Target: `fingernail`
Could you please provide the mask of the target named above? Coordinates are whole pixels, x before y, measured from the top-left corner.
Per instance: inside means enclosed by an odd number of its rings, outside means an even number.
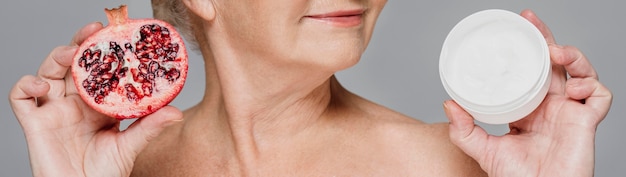
[[[443,103],[443,107],[445,112],[448,113],[449,109],[448,103],[449,105],[448,101],[444,101]]]
[[[448,101],[444,101],[443,104],[444,113],[445,113],[447,117],[450,117],[448,103]],[[450,123],[452,123],[452,119],[450,119]]]
[[[563,47],[563,46],[556,44],[549,44],[548,48],[549,46],[549,48],[558,49],[562,49]]]
[[[46,81],[42,80],[44,79],[38,78],[34,81],[34,84],[39,85],[47,84],[46,83]]]
[[[170,126],[178,123],[183,121],[183,119],[173,119],[175,120],[171,120],[166,123],[165,122],[165,127],[169,127]]]
[[[96,21],[91,24],[94,24],[99,26],[97,27],[101,27],[105,25],[100,21]]]

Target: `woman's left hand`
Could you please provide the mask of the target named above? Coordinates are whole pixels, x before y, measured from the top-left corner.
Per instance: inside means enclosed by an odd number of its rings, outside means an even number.
[[[584,55],[575,47],[557,45],[550,31],[545,25],[533,12],[526,10],[520,14],[532,23],[541,31],[548,43],[551,55],[553,73],[551,86],[543,103],[531,114],[519,121],[509,124],[510,132],[503,136],[495,136],[487,134],[483,129],[475,125],[473,118],[453,101],[446,101],[443,106],[450,121],[450,133],[451,141],[479,163],[483,169],[491,176],[594,176],[594,149],[596,128],[608,113],[612,100],[612,94],[605,86],[598,81],[597,73]]]

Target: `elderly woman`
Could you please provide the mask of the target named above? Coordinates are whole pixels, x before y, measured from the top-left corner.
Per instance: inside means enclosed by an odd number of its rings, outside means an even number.
[[[357,63],[368,44],[378,16],[387,0],[337,1],[249,0],[153,0],[155,16],[174,24],[192,41],[203,55],[206,69],[206,89],[202,101],[195,106],[182,112],[173,107],[166,107],[136,122],[124,131],[119,131],[119,121],[103,116],[87,106],[77,95],[67,71],[76,48],[86,37],[102,28],[100,23],[88,24],[77,33],[69,46],[58,47],[45,59],[36,76],[25,76],[17,82],[10,94],[10,102],[26,136],[34,176],[413,176],[592,176],[594,167],[594,139],[596,127],[608,112],[612,97],[611,92],[599,82],[595,70],[577,48],[557,45],[547,27],[530,11],[520,13],[541,31],[549,43],[553,68],[553,77],[548,96],[536,111],[520,121],[510,124],[511,132],[499,137],[489,135],[482,129],[474,125],[472,117],[451,100],[442,104],[451,123],[427,124],[366,100],[345,90],[334,77],[334,73]],[[36,104],[34,97],[44,101]]]

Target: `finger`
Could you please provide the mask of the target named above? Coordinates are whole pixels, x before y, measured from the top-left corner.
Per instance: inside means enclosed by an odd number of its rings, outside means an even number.
[[[537,17],[537,16],[533,11],[529,10],[524,10],[519,14],[525,18],[537,28],[541,32],[549,46],[557,43],[551,31],[545,23]],[[549,90],[549,94],[556,94],[558,95],[563,94],[563,88],[567,78],[567,74],[562,66],[556,65],[552,65],[552,83]]]
[[[552,64],[551,69],[552,69],[551,82],[548,92],[549,95],[563,95],[564,93],[565,88],[565,84],[567,80],[567,74],[565,71],[564,67],[560,65]]]
[[[546,40],[547,43],[550,44],[555,44],[556,42],[554,37],[552,33],[545,23],[543,23],[543,21],[539,19],[533,11],[529,10],[523,10],[520,14],[521,16],[525,18],[530,22],[537,27],[537,28],[542,34]]]
[[[550,53],[552,60],[555,64],[562,65],[570,76],[574,78],[583,78],[590,77],[596,79],[598,79],[597,73],[589,61],[583,53],[575,47],[571,46],[549,45]]]
[[[40,67],[37,73],[40,77],[53,80],[57,80],[65,78],[67,72],[72,62],[72,58],[77,49],[77,46],[59,46],[53,50],[43,62]]]
[[[585,100],[583,104],[590,106],[597,113],[599,118],[604,118],[608,112],[612,102],[612,94],[609,89],[595,79],[589,78],[574,78],[567,81],[566,93],[573,99],[578,100]]]
[[[121,140],[120,140],[124,147],[128,147],[124,153],[131,153],[130,156],[136,156],[139,152],[145,148],[149,141],[158,136],[162,130],[163,130],[167,127],[176,123],[182,121],[182,113],[176,108],[169,106],[167,106],[160,109],[156,112],[138,120],[131,125],[121,136]]]
[[[43,62],[38,71],[38,75],[41,77],[54,80],[59,79],[65,78],[67,73],[68,69],[72,62],[73,56],[76,52],[78,44],[79,45],[89,36],[99,30],[103,28],[102,24],[98,22],[88,24],[79,30],[74,36],[70,43],[70,46],[61,46],[54,49]]]
[[[91,35],[96,32],[103,28],[103,27],[102,23],[98,22],[96,22],[88,24],[79,30],[74,36],[70,43],[70,46],[78,46],[86,39]]]
[[[46,95],[51,86],[48,83],[40,78],[33,76],[28,75],[21,78],[16,84],[11,91],[9,97],[9,101],[14,110],[15,114],[22,113],[29,113],[32,109],[37,108],[36,97],[40,97]]]
[[[450,126],[449,130],[451,141],[455,144],[467,154],[480,162],[486,152],[487,148],[487,143],[489,136],[485,130],[474,124],[474,120],[471,115],[470,115],[457,104],[453,101],[449,100],[444,103],[444,109],[447,116],[450,122]]]

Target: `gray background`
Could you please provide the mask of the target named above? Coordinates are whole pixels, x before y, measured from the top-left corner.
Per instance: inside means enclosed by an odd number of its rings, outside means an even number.
[[[626,1],[595,0],[597,1],[567,0],[542,1],[538,0],[502,0],[498,1],[480,0],[423,1],[391,0],[381,15],[376,31],[368,50],[358,65],[338,74],[339,79],[348,89],[369,99],[411,116],[427,122],[438,122],[447,121],[442,110],[442,102],[448,98],[439,81],[437,61],[442,43],[450,29],[462,18],[476,11],[493,8],[499,8],[518,12],[527,8],[533,9],[551,28],[559,43],[577,46],[584,51],[598,71],[601,77],[601,81],[613,91],[614,99],[612,110],[597,130],[596,162],[596,176],[624,176],[626,169],[626,140],[622,129],[626,123],[622,117],[626,112],[626,101],[623,97],[626,92],[626,85],[623,78],[626,74],[624,56],[626,36],[626,20],[623,12],[626,7]],[[0,41],[2,41],[0,52],[4,57],[0,61],[0,82],[0,119],[0,176],[31,176],[26,145],[21,129],[14,116],[7,101],[8,92],[16,81],[23,75],[35,73],[41,61],[55,46],[68,43],[75,31],[88,22],[97,21],[106,21],[103,11],[103,7],[114,7],[122,3],[130,4],[131,17],[151,17],[149,1],[89,1],[81,0],[49,1],[39,0],[35,1],[6,1],[0,8]],[[198,55],[191,55],[190,72],[187,84],[178,98],[172,104],[184,109],[200,101],[204,87],[202,60]],[[506,132],[506,126],[483,125],[492,133],[499,134]]]

